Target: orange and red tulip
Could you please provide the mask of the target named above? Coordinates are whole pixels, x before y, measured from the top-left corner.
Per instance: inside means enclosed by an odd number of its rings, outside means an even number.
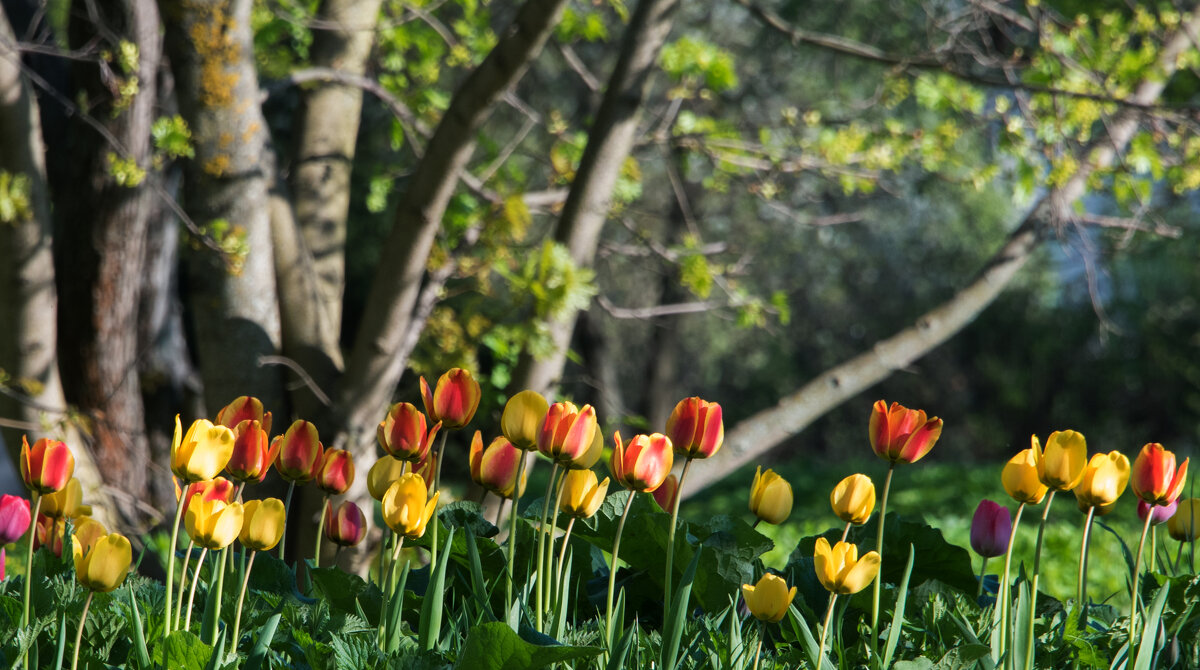
[[[51,493],[60,490],[66,485],[73,475],[75,463],[72,452],[65,443],[47,438],[38,439],[31,448],[23,435],[20,456],[20,472],[26,488],[41,494]]]
[[[443,425],[440,421],[427,430],[426,416],[415,405],[405,402],[394,404],[389,410],[387,415],[377,428],[377,439],[382,449],[388,454],[402,461],[417,462],[425,459],[436,436]]]
[[[288,481],[302,484],[311,481],[319,474],[324,458],[324,448],[319,439],[318,432],[314,424],[303,420],[296,420],[284,434],[275,438],[270,449],[277,454],[275,465],[281,477]]]
[[[424,377],[420,377],[420,385],[426,412],[433,421],[442,423],[445,428],[450,429],[461,428],[470,422],[478,407],[481,397],[480,385],[473,378],[470,372],[461,368],[452,368],[439,378],[435,388],[431,389]]]
[[[673,447],[669,438],[659,432],[651,435],[640,434],[633,437],[628,444],[623,443],[619,431],[615,436],[615,446],[610,462],[610,468],[614,479],[624,487],[636,491],[651,492],[661,486],[670,472],[673,462]]]
[[[1158,443],[1149,443],[1144,446],[1132,465],[1130,483],[1136,496],[1147,503],[1164,506],[1174,502],[1182,491],[1186,478],[1189,459],[1185,459],[1177,469],[1175,455]]]
[[[232,482],[222,477],[218,477],[215,479],[202,482],[196,482],[189,485],[181,497],[177,486],[177,499],[183,506],[182,514],[186,514],[189,505],[194,496],[200,495],[202,500],[208,501],[219,500],[227,504],[232,503],[235,491],[235,487]]]
[[[518,495],[523,495],[526,482],[523,466],[525,453],[514,446],[505,437],[496,437],[485,449],[483,445],[481,433],[477,430],[473,437],[470,449],[470,472],[472,480],[481,487],[506,499],[511,499],[515,489],[519,488]]]
[[[328,505],[326,509],[326,517],[324,526],[327,539],[340,546],[354,546],[362,542],[365,537],[367,529],[367,521],[365,515],[358,505],[351,501],[345,501],[335,510],[332,504]]]
[[[243,421],[256,421],[264,433],[270,434],[272,422],[272,416],[270,412],[265,412],[261,400],[250,396],[240,396],[220,410],[217,415],[217,423],[237,431]]]
[[[888,407],[884,400],[879,400],[874,404],[869,424],[869,437],[872,448],[879,457],[894,463],[912,463],[918,461],[930,451],[940,436],[943,424],[942,420],[937,418],[927,419],[926,414],[923,410],[912,410],[895,403]]]
[[[661,485],[651,493],[655,501],[662,510],[669,513],[673,510],[675,502],[679,492],[678,485],[678,479],[673,473],[666,478]]]
[[[279,443],[269,441],[269,413],[267,413],[267,428],[259,420],[243,420],[234,428],[235,438],[232,454],[226,466],[226,472],[237,481],[248,483],[261,483],[275,460]]]
[[[715,454],[723,444],[724,432],[721,407],[718,403],[705,401],[698,397],[689,397],[679,402],[668,419],[666,426],[666,433],[673,443],[676,453],[687,458],[708,458]]]
[[[345,450],[332,449],[325,452],[320,470],[316,479],[317,486],[322,490],[332,495],[340,495],[346,492],[354,481],[355,473],[355,468],[352,454]]]
[[[590,405],[584,405],[581,409],[569,402],[559,402],[550,405],[537,437],[537,448],[544,455],[561,464],[567,464],[583,458],[587,455],[592,444],[598,427],[594,408]]]

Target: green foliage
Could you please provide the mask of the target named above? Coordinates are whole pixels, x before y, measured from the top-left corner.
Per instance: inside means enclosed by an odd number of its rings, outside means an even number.
[[[194,150],[190,129],[182,116],[176,115],[169,117],[160,117],[155,120],[151,129],[152,136],[156,150],[167,157],[173,159],[194,157]]]
[[[32,217],[30,185],[30,181],[27,175],[0,170],[0,223],[7,224],[16,224],[27,220]]]

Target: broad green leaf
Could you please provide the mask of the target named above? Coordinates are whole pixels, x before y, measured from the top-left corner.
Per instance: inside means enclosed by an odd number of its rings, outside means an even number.
[[[555,663],[595,657],[603,651],[599,648],[560,645],[548,646],[534,645],[522,639],[503,622],[492,622],[471,628],[454,667],[465,670],[536,670]]]

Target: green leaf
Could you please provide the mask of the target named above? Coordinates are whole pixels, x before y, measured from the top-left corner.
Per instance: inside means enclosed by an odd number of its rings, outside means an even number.
[[[679,587],[672,600],[671,607],[671,615],[663,634],[661,666],[664,670],[672,670],[676,667],[680,642],[689,613],[689,601],[698,563],[702,553],[703,546],[699,546],[693,556],[692,560],[686,569]]]
[[[601,648],[560,645],[536,645],[523,640],[503,622],[491,622],[472,628],[468,633],[457,662],[454,667],[472,670],[534,670],[556,663],[596,657],[602,652]]]
[[[269,618],[260,630],[256,644],[246,663],[245,670],[259,670],[263,663],[266,657],[274,635],[282,616],[282,612],[277,612]]]
[[[419,642],[422,649],[427,651],[434,649],[437,645],[440,637],[445,590],[445,576],[447,566],[450,562],[450,549],[455,533],[455,529],[451,528],[444,544],[443,559],[435,568],[422,605],[419,633]]]
[[[904,576],[897,590],[897,599],[883,657],[882,667],[889,668],[903,628],[904,618],[904,612],[910,579],[914,561],[915,553],[912,545],[910,545]]]
[[[155,659],[156,664],[162,665],[164,661],[164,654],[169,661],[168,666],[173,670],[204,670],[210,658],[213,654],[213,648],[206,644],[196,635],[188,631],[175,630],[156,649],[157,653]]]

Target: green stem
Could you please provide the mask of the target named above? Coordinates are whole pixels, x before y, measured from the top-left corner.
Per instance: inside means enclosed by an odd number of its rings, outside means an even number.
[[[226,569],[226,561],[230,547],[226,546],[220,550],[219,558],[217,562],[217,574],[214,613],[211,630],[205,631],[206,643],[210,645],[216,645],[217,632],[220,627],[220,614],[222,606],[223,590],[223,585]],[[219,648],[215,653],[220,654]]]
[[[1148,554],[1148,571],[1152,573],[1156,572],[1157,534],[1157,526],[1152,524],[1150,530],[1150,548]],[[1151,513],[1155,510],[1151,509]]]
[[[1002,655],[1007,647],[1009,636],[1008,624],[1010,608],[1008,600],[1010,589],[1010,576],[1011,560],[1017,532],[1022,514],[1027,503],[1021,502],[1018,507],[1013,522],[1007,550],[1005,556],[1005,563],[1001,581],[999,585],[995,610],[999,617],[1000,633],[1000,648],[998,652],[998,656]]]
[[[75,642],[72,660],[71,670],[76,670],[78,664],[79,654],[85,622],[88,615],[90,606],[94,593],[93,591],[89,590],[83,608]],[[136,603],[133,605],[136,607]]]
[[[1080,610],[1080,631],[1086,626],[1087,598],[1087,584],[1086,579],[1087,565],[1090,543],[1090,532],[1096,508],[1092,505],[1088,510],[1082,537],[1079,564],[1077,591],[1077,606]]]
[[[983,555],[981,565],[979,576],[979,583],[977,591],[977,600],[982,596],[984,585],[984,580],[986,572],[986,568],[989,558]]]
[[[288,488],[284,502],[285,512],[284,531],[281,537],[278,549],[278,556],[280,560],[284,560],[287,528],[287,522],[291,516],[290,511],[290,507],[295,487],[295,481],[289,481]]]
[[[552,468],[552,472],[547,484],[538,534],[537,557],[537,578],[535,598],[535,627],[538,632],[543,632],[544,596],[543,598],[545,579],[545,539],[548,531],[547,526],[551,496],[560,465],[556,461]]]
[[[877,551],[882,559],[884,530],[886,518],[886,510],[892,478],[895,468],[895,462],[890,462],[888,471],[885,480],[878,518],[878,524],[875,550]],[[882,570],[874,580],[872,595],[871,630],[871,650],[877,649],[879,612],[880,606],[881,584]]]
[[[1139,592],[1142,556],[1147,536],[1153,517],[1153,507],[1147,514],[1143,527],[1136,555],[1131,593],[1131,603],[1129,633],[1131,650],[1136,647],[1136,621],[1139,608],[1138,598]]]
[[[178,500],[177,505],[177,510],[172,527],[171,537],[168,554],[167,574],[165,586],[165,619],[163,629],[164,639],[172,630],[172,590],[174,582],[175,553],[177,548],[178,532],[183,512],[182,500]],[[182,589],[179,594],[182,598]]]
[[[393,592],[396,587],[397,577],[396,568],[405,537],[397,534],[394,548],[391,553],[390,569],[386,579],[381,572],[380,581],[383,591],[378,640],[381,650],[387,637],[387,624],[388,604],[394,596]]]
[[[608,649],[612,651],[614,642],[612,638],[613,620],[613,598],[618,560],[619,548],[624,526],[633,502],[636,492],[631,490],[618,524],[615,536],[611,559],[609,580],[606,597],[606,644]]]
[[[231,643],[231,651],[236,652],[238,646],[240,629],[240,624],[244,601],[247,590],[253,562],[255,556],[257,552],[252,551],[248,560],[245,564],[243,577],[235,614],[235,621]]]
[[[199,580],[199,574],[202,567],[204,559],[208,551],[208,548],[203,548],[199,558],[193,575],[190,589],[186,614],[184,620],[184,626],[183,630],[190,630],[190,622],[193,608],[196,586]]]
[[[830,599],[821,633],[820,641],[818,651],[818,657],[815,661],[818,667],[822,666],[822,659],[825,653],[825,643],[828,636],[828,632],[832,622],[832,618],[837,597],[837,593],[832,593]]]
[[[664,621],[668,620],[671,603],[671,597],[673,589],[673,559],[675,551],[675,535],[682,488],[690,465],[693,459],[689,457],[685,461],[677,486],[675,498],[672,506],[667,547],[665,580],[664,585]]]
[[[173,628],[178,628],[183,608],[183,600],[182,595],[186,589],[187,571],[191,554],[194,548],[194,540],[189,540],[189,542],[182,566],[179,582],[179,591],[180,596],[177,601],[175,613],[172,624]]]
[[[565,560],[565,556],[570,536],[576,519],[573,515],[569,521],[564,535],[563,542],[557,565],[554,586],[554,594],[561,593],[562,573],[563,567]]]
[[[756,648],[753,665],[753,670],[758,670],[762,645],[765,634],[765,621],[759,621],[759,637]]]
[[[27,537],[28,542],[25,569],[25,578],[23,592],[23,611],[21,623],[23,629],[29,625],[30,619],[31,584],[33,580],[34,535],[36,531],[37,519],[43,497],[36,492],[31,493],[33,501],[32,512]],[[25,660],[28,668],[28,654],[26,653]]]
[[[846,542],[851,528],[853,524],[851,522],[847,522],[841,537],[841,542]]]
[[[567,471],[564,467],[555,488],[556,492],[555,501],[552,508],[551,520],[549,528],[550,538],[547,548],[547,559],[546,574],[551,575],[555,573],[554,562],[554,533],[557,529],[557,522],[561,506],[561,500]],[[551,612],[556,611],[554,583],[548,578],[545,584],[547,602]]]
[[[438,562],[439,538],[438,512],[435,505],[431,521],[432,525],[432,539],[430,547],[431,560],[429,567],[429,575],[433,574]],[[439,443],[436,452],[435,473],[433,485],[433,492],[440,492],[440,479],[443,461],[443,454],[449,432],[442,430],[439,436]]]
[[[321,544],[325,525],[326,509],[330,504],[328,494],[324,496],[316,535],[314,554],[314,563],[313,567],[316,568],[320,566],[320,560]]]
[[[1032,578],[1027,633],[1027,646],[1025,659],[1025,668],[1032,668],[1036,643],[1034,636],[1034,630],[1036,606],[1040,573],[1040,559],[1043,545],[1044,533],[1049,513],[1056,491],[1052,488],[1047,496],[1037,537]]]
[[[513,602],[514,574],[516,548],[518,505],[521,493],[519,484],[514,489],[514,495],[510,511],[510,530],[507,542],[507,550],[508,556],[506,578],[506,613],[511,610]],[[527,452],[522,451],[520,469],[524,471]]]

